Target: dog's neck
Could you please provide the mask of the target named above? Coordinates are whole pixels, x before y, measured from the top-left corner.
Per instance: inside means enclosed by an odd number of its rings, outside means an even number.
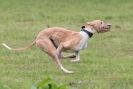
[[[90,39],[96,31],[90,28],[81,28],[81,30],[79,31],[86,33]]]
[[[81,37],[81,39],[79,43],[75,48],[75,50],[80,51],[78,50],[85,49],[87,46],[87,41],[90,40],[88,39],[92,37],[92,36],[95,32],[89,28],[82,27],[79,33],[80,33]]]
[[[96,30],[90,27],[89,28],[85,28],[86,30],[94,34],[95,32],[96,34]]]

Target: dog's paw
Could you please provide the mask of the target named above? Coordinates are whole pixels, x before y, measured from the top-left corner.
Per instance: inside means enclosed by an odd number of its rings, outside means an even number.
[[[75,73],[72,71],[70,71],[66,69],[63,67],[60,68],[64,71],[63,72],[67,73],[71,74],[69,73]]]
[[[72,60],[69,62],[79,62],[81,60]]]
[[[75,72],[72,71],[68,71],[65,73],[71,74]]]
[[[72,55],[67,58],[76,58],[76,55]]]
[[[75,73],[73,71],[65,70],[63,70],[64,72],[70,74]]]

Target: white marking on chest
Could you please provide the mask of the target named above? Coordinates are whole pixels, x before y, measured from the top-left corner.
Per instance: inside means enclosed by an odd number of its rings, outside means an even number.
[[[76,51],[78,51],[82,49],[85,49],[87,46],[87,42],[89,38],[87,33],[86,33],[82,31],[79,32],[81,36],[81,39],[79,43],[75,48]]]

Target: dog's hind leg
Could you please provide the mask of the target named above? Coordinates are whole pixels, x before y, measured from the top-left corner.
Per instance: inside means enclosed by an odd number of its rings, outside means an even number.
[[[64,68],[59,59],[59,55],[58,57],[56,49],[54,46],[51,41],[52,40],[46,39],[42,39],[44,40],[40,39],[36,41],[36,45],[43,51],[47,53],[54,61],[60,69],[66,73],[73,73],[73,71],[70,71]]]

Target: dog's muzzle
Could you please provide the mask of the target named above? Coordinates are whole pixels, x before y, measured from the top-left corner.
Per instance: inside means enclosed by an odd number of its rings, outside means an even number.
[[[111,30],[109,29],[111,29],[111,24],[107,24],[107,29]]]

